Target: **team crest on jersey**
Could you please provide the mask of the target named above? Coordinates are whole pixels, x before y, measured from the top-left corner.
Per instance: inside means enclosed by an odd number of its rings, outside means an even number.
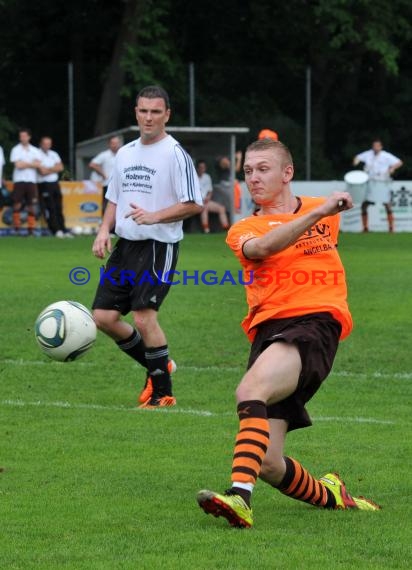
[[[312,255],[333,249],[335,249],[335,245],[331,239],[331,229],[329,224],[321,222],[316,224],[309,229],[296,241],[295,246],[297,248],[304,248],[303,255]]]

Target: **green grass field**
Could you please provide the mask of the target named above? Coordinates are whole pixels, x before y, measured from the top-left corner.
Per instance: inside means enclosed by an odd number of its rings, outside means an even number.
[[[68,240],[17,238],[0,238],[0,279],[2,306],[0,325],[0,569],[71,569],[75,570],[160,569],[380,569],[412,567],[410,524],[411,392],[412,236],[407,234],[341,235],[340,252],[346,266],[355,331],[340,347],[332,374],[309,406],[315,426],[290,434],[286,451],[319,476],[331,470],[338,470],[352,493],[368,495],[384,507],[377,513],[320,510],[287,498],[259,481],[254,494],[255,526],[249,530],[231,529],[224,520],[205,516],[194,501],[197,490],[206,487],[222,491],[229,486],[232,449],[237,427],[234,391],[247,361],[248,343],[239,325],[246,310],[242,286],[175,286],[161,309],[160,320],[168,335],[171,354],[179,366],[174,381],[177,408],[153,411],[135,409],[136,397],[145,373],[100,333],[95,347],[79,361],[65,364],[52,362],[38,350],[33,333],[34,319],[45,306],[59,299],[73,299],[90,306],[99,276],[100,262],[91,255],[92,237]],[[178,270],[215,269],[221,276],[225,270],[238,271],[237,261],[225,245],[223,235],[188,235],[182,244]],[[88,285],[74,286],[67,275],[74,266],[88,267],[92,277]]]

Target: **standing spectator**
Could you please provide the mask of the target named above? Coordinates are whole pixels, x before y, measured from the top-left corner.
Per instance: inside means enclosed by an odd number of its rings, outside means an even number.
[[[115,158],[118,150],[122,146],[123,142],[121,138],[117,136],[111,136],[108,141],[108,149],[101,152],[93,158],[89,164],[89,167],[92,171],[90,179],[95,182],[99,182],[103,184],[102,203],[102,214],[103,216],[107,203],[107,201],[105,197],[110,179],[113,171]]]
[[[211,199],[213,190],[212,181],[210,175],[206,172],[207,168],[205,160],[198,160],[196,164],[196,168],[199,179],[200,189],[204,203],[204,207],[201,214],[201,224],[204,233],[210,233],[209,222],[209,213],[217,213],[222,227],[226,231],[229,226],[229,221],[227,215],[225,206],[216,202]]]
[[[231,185],[231,175],[232,171],[231,166],[231,159],[227,156],[221,156],[217,157],[215,166],[217,178],[217,183],[214,185],[212,198],[214,202],[224,206],[226,212],[231,212],[233,204],[235,200],[235,194],[237,190],[236,185],[236,180],[234,180],[234,186]],[[239,150],[235,152],[235,168],[234,166],[235,176],[241,170],[243,152]]]
[[[3,180],[3,168],[5,164],[5,158],[3,149],[0,145],[0,186],[3,185],[4,181]]]
[[[13,203],[13,225],[17,234],[20,232],[21,222],[20,212],[24,204],[27,207],[28,217],[28,231],[29,235],[34,235],[35,223],[35,208],[38,202],[37,175],[37,169],[41,163],[41,155],[39,149],[30,144],[31,136],[31,130],[22,127],[19,131],[19,144],[12,148],[10,158],[10,162],[14,164],[13,177],[13,191],[12,195]]]
[[[375,139],[372,143],[372,148],[356,155],[353,160],[353,165],[356,166],[360,163],[364,163],[364,170],[369,174],[368,188],[365,200],[361,203],[361,214],[362,218],[363,232],[368,232],[368,218],[367,209],[369,205],[375,204],[375,198],[372,194],[372,188],[377,188],[379,183],[380,202],[384,204],[387,215],[389,232],[393,232],[394,220],[390,200],[391,200],[390,191],[391,175],[404,164],[399,158],[383,149],[383,142],[379,139]]]
[[[113,173],[106,196],[108,201],[102,223],[92,248],[94,255],[99,258],[104,258],[106,251],[111,252],[110,230],[115,225],[115,234],[120,237],[105,267],[105,272],[101,277],[93,305],[95,321],[99,329],[112,338],[120,349],[147,369],[146,384],[139,397],[140,407],[149,408],[174,406],[176,401],[172,393],[169,353],[167,339],[158,321],[158,311],[171,286],[170,276],[176,266],[179,243],[183,237],[182,220],[201,212],[202,202],[197,175],[191,158],[175,139],[165,131],[171,113],[168,94],[160,86],[147,86],[140,91],[136,99],[135,113],[140,132],[140,137],[122,147],[117,154]],[[133,316],[134,326],[120,318],[130,312]]]
[[[40,209],[51,233],[57,238],[72,237],[72,235],[66,228],[64,219],[61,189],[59,183],[59,174],[63,171],[64,167],[60,157],[52,148],[52,139],[48,136],[43,136],[40,141],[40,145],[41,163],[38,169],[38,185]]]

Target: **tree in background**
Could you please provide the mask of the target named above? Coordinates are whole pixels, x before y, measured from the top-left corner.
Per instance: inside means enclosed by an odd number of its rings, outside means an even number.
[[[305,128],[305,73],[308,65],[312,71],[312,174],[314,178],[340,177],[348,168],[355,149],[368,144],[373,136],[380,135],[391,149],[405,160],[402,175],[412,177],[412,161],[407,160],[412,138],[407,123],[412,95],[410,88],[412,65],[409,55],[412,35],[412,4],[405,0],[292,0],[288,2],[223,0],[212,5],[210,1],[162,0],[129,0],[107,3],[102,0],[74,0],[70,3],[53,3],[43,0],[30,4],[24,0],[0,1],[2,20],[0,75],[0,145],[11,136],[3,125],[31,125],[35,138],[45,132],[51,133],[63,156],[67,155],[67,62],[73,61],[75,97],[75,136],[78,141],[135,123],[130,104],[139,88],[148,83],[162,83],[172,94],[175,124],[189,124],[187,64],[194,61],[196,73],[196,120],[199,125],[238,125],[250,127],[252,139],[262,127],[273,127],[292,148],[296,159],[298,177],[303,177]]]

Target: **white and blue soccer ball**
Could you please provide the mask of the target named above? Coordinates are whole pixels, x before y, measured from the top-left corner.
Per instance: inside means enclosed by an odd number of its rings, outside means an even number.
[[[93,345],[96,339],[97,329],[91,313],[84,305],[74,301],[60,301],[47,306],[38,316],[35,323],[35,336],[40,349],[48,356],[54,360],[64,362],[76,360],[87,352]]]

